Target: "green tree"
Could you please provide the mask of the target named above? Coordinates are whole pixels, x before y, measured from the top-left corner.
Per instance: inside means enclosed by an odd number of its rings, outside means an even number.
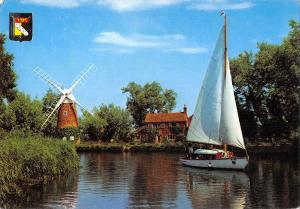
[[[173,90],[169,89],[163,89],[159,83],[155,82],[147,83],[143,86],[139,85],[134,82],[130,82],[126,87],[122,88],[122,93],[129,93],[129,97],[127,99],[127,108],[131,114],[134,120],[136,126],[138,127],[142,125],[146,114],[149,113],[170,112],[175,107],[176,103],[176,98],[177,94]]]
[[[133,130],[133,123],[132,118],[129,112],[117,106],[111,104],[109,105],[102,105],[97,108],[94,108],[92,115],[85,113],[81,122],[82,124],[82,128],[84,132],[88,134],[89,138],[94,140],[99,139],[104,141],[108,141],[112,139],[120,141],[127,141],[130,137]]]
[[[13,69],[13,55],[8,53],[5,49],[4,46],[6,38],[5,35],[0,33],[0,105],[3,101],[3,99],[7,99],[9,103],[10,102],[15,98],[16,94],[16,77],[17,77]],[[1,112],[1,107],[0,110]]]
[[[18,92],[14,100],[10,103],[5,106],[4,113],[0,117],[0,127],[7,131],[18,130],[25,132],[39,133],[42,120],[42,104],[38,99],[31,100],[29,95],[22,93]]]
[[[264,43],[259,43],[258,46],[259,51],[254,55],[248,52],[243,53],[231,61],[231,67],[235,89],[235,93],[243,131],[245,136],[252,137],[257,136],[267,138],[284,138],[289,137],[294,130],[298,128],[299,112],[299,104],[300,98],[299,91],[300,87],[299,83],[300,75],[300,25],[295,21],[290,21],[291,30],[288,35],[280,45],[276,45]]]
[[[103,119],[99,117],[94,116],[97,111],[97,109],[94,109],[93,112],[94,114],[92,115],[89,113],[85,111],[83,111],[83,115],[80,119],[80,129],[83,130],[84,136],[85,134],[84,138],[88,138],[88,139],[96,141],[96,140],[100,140],[103,138],[104,128],[105,127],[107,126],[107,122]]]
[[[155,140],[155,138],[158,134],[158,129],[154,127],[141,127],[143,128],[139,131],[141,131],[141,135],[143,136],[141,140],[144,143],[153,143]]]
[[[47,115],[52,111],[58,101],[60,97],[60,95],[54,92],[50,89],[49,89],[42,99],[43,109],[43,120],[45,120]],[[49,136],[55,137],[59,137],[60,134],[57,129],[57,111],[52,117],[43,130],[44,135]]]

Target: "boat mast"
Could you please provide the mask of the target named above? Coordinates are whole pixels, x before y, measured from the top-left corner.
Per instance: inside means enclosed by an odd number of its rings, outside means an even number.
[[[226,73],[227,61],[226,63],[227,55],[227,21],[226,14],[224,11],[224,73],[226,78]]]
[[[222,13],[224,17],[224,78],[226,78],[226,74],[227,62],[227,20],[225,11],[222,11]],[[224,151],[227,152],[227,144],[224,144]]]

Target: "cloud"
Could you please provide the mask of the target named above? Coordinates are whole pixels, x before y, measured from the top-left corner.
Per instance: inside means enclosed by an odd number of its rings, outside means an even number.
[[[152,36],[148,36],[137,34],[130,36],[124,36],[116,32],[101,32],[94,40],[95,42],[103,44],[109,44],[121,46],[130,47],[155,47],[159,45],[157,38],[158,37]]]
[[[121,48],[105,47],[100,48],[98,47],[93,47],[95,48],[91,48],[90,51],[95,52],[107,52],[119,54],[129,54],[133,53],[133,50],[128,48]]]
[[[143,10],[156,8],[174,5],[178,4],[183,2],[185,0],[97,0],[97,3],[100,5],[108,7],[113,10],[120,12],[133,11],[138,11]]]
[[[162,7],[169,6],[181,3],[182,2],[186,0],[21,0],[22,3],[29,4],[33,4],[51,7],[66,8],[72,8],[80,6],[81,4],[88,3],[95,4],[100,6],[107,7],[111,9],[119,12],[136,11],[145,10],[149,9]]]
[[[45,6],[51,7],[66,8],[72,8],[77,7],[84,1],[78,0],[21,0],[22,3],[29,4],[33,4]]]
[[[171,49],[168,51],[179,52],[186,54],[194,54],[203,53],[209,51],[206,48],[202,47],[182,47],[184,48],[179,48]]]
[[[229,10],[237,10],[249,8],[255,5],[249,0],[21,0],[22,3],[39,5],[51,7],[64,8],[73,8],[81,6],[83,4],[92,4],[108,8],[114,11],[121,12],[140,11],[171,6],[176,5],[183,4],[183,5],[193,9],[206,11],[213,10],[222,10],[220,9]]]
[[[139,48],[152,48],[156,47],[157,48],[175,41],[184,40],[185,38],[184,36],[179,34],[167,35],[159,37],[160,36],[155,36],[139,34],[135,34],[127,36],[122,35],[116,32],[102,32],[93,40],[96,42],[102,44],[109,44],[127,47]]]
[[[94,38],[94,42],[98,43],[102,47],[100,51],[111,51],[123,53],[133,52],[133,50],[142,49],[156,49],[161,51],[174,52],[178,52],[187,54],[191,54],[202,53],[207,51],[205,48],[196,46],[192,47],[188,44],[185,36],[181,34],[170,34],[159,36],[139,34],[123,35],[117,32],[101,32]]]
[[[198,10],[208,11],[217,10],[238,10],[250,8],[254,6],[254,5],[251,1],[247,0],[246,1],[244,0],[198,0],[200,1],[195,1],[191,4],[190,8]]]

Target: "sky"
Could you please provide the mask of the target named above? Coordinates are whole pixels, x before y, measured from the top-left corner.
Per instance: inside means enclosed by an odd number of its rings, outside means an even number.
[[[172,89],[177,93],[177,104],[174,111],[181,111],[185,103],[188,107],[189,115],[193,112],[202,81],[210,59],[219,31],[223,24],[223,19],[220,15],[221,9],[226,11],[228,23],[228,48],[229,58],[233,58],[245,51],[257,52],[257,42],[265,42],[278,45],[288,33],[290,29],[288,21],[292,19],[299,21],[299,0],[294,0],[7,0],[0,7],[0,32],[8,35],[9,27],[9,12],[28,12],[33,14],[33,39],[29,42],[18,42],[7,39],[5,47],[9,53],[14,54],[14,68],[18,76],[17,84],[19,90],[26,92],[33,97],[41,98],[50,87],[31,72],[36,67],[40,67],[65,87],[69,87],[84,68],[91,63],[95,64],[97,69],[86,82],[74,91],[74,97],[89,110],[99,105],[113,103],[122,107],[126,107],[127,94],[122,94],[121,88],[133,81],[142,85],[148,82],[158,81],[163,88]]]

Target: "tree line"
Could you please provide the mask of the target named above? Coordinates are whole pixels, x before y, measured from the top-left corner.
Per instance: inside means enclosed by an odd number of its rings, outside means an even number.
[[[241,125],[244,136],[252,140],[263,138],[274,139],[278,139],[299,138],[299,105],[300,97],[299,93],[300,89],[300,27],[299,22],[294,21],[290,21],[289,24],[291,28],[290,32],[284,39],[282,43],[277,45],[265,43],[257,43],[258,52],[256,53],[246,51],[238,55],[238,57],[231,60],[230,64],[235,90],[235,94]]]
[[[17,76],[14,70],[13,57],[4,47],[6,36],[0,33],[0,136],[8,136],[12,133],[22,135],[40,134],[45,136],[60,137],[67,134],[79,135],[85,139],[108,141],[114,140],[119,141],[129,141],[133,139],[135,129],[143,125],[144,117],[148,113],[171,112],[176,105],[177,93],[170,89],[164,89],[158,82],[147,83],[143,85],[132,82],[120,90],[127,95],[126,109],[112,104],[102,104],[92,110],[92,115],[84,111],[79,120],[80,127],[76,129],[56,130],[56,116],[43,130],[39,129],[45,118],[46,113],[51,109],[53,104],[59,99],[59,95],[49,89],[42,99],[32,98],[28,95],[17,90],[16,85]],[[300,87],[299,83],[300,75],[300,27],[298,22],[290,21],[291,30],[280,44],[257,43],[258,51],[255,53],[246,51],[231,59],[230,63],[237,106],[244,136],[250,140],[293,138],[299,137],[299,103],[300,97],[299,93]]]

